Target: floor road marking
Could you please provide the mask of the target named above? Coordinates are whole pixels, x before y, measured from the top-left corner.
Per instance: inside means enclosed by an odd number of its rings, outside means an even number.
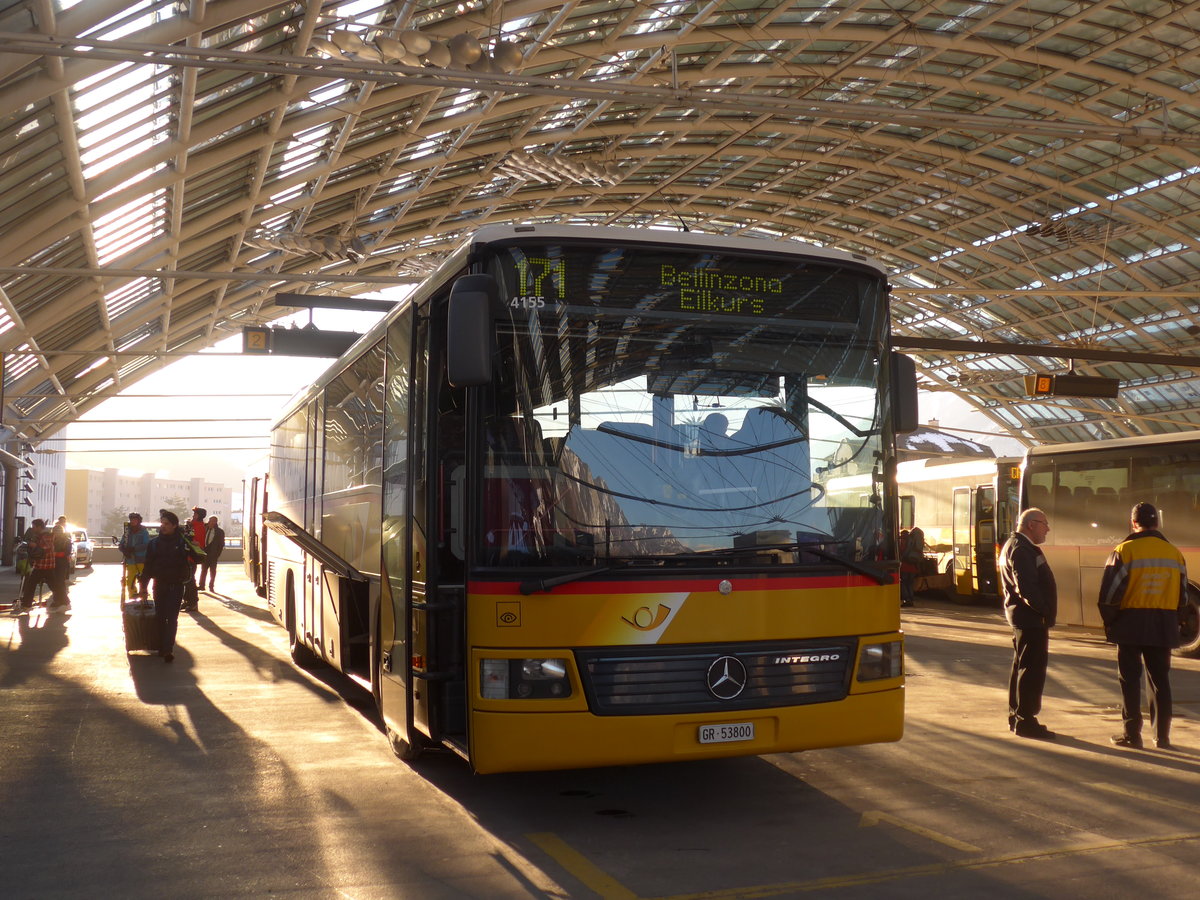
[[[566,871],[588,888],[607,900],[637,900],[637,895],[600,869],[556,835],[551,833],[530,833],[525,837],[536,845]]]
[[[646,900],[749,900],[791,893],[806,893],[884,883],[919,877],[939,876],[958,871],[978,870],[1006,865],[1046,861],[1074,856],[1128,849],[1188,843],[1200,841],[1200,832],[1161,836],[1127,841],[1114,841],[1064,847],[1058,849],[952,862],[938,863],[857,875],[837,876],[810,881],[760,885],[741,888],[672,895],[660,898],[644,898]]]
[[[878,811],[872,811],[863,813],[860,823],[860,827],[871,827],[883,822],[908,831],[928,839],[967,853],[981,853],[982,849],[969,843],[961,841],[939,832],[901,819],[895,816]]]
[[[1041,862],[1102,852],[1200,842],[1200,832],[1142,838],[1126,841],[1108,841],[1069,846],[1062,848],[968,860],[944,862],[854,875],[836,876],[808,881],[771,884],[672,895],[656,898],[642,898],[600,869],[553,833],[533,833],[525,836],[586,887],[607,900],[750,900],[792,893],[808,893],[886,883],[908,879],[943,875],[958,871],[970,871],[1016,864]]]

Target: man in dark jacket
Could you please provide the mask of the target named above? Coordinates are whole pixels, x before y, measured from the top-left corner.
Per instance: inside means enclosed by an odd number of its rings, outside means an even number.
[[[141,597],[145,599],[150,581],[154,580],[154,608],[160,631],[160,654],[168,664],[174,657],[173,651],[185,586],[192,578],[195,568],[195,560],[180,528],[178,516],[169,510],[160,510],[160,533],[147,544],[145,566],[140,575]]]
[[[200,567],[198,588],[204,588],[207,580],[207,589],[211,592],[215,591],[215,582],[216,566],[225,547],[226,536],[216,516],[212,516],[207,520],[205,551],[205,557]]]
[[[1009,684],[1009,726],[1018,736],[1053,741],[1057,735],[1038,721],[1048,664],[1048,631],[1055,624],[1057,612],[1056,583],[1045,556],[1038,545],[1044,542],[1050,529],[1046,514],[1041,509],[1031,508],[1021,512],[1017,532],[1011,535],[1001,551],[999,569],[1006,619],[1013,629],[1014,656]]]
[[[1172,715],[1172,698],[1169,676],[1171,650],[1181,644],[1180,620],[1187,603],[1188,580],[1183,555],[1158,531],[1159,517],[1156,506],[1142,501],[1131,509],[1131,533],[1110,555],[1102,580],[1098,604],[1108,641],[1118,645],[1118,669],[1122,698],[1123,733],[1110,738],[1117,746],[1142,749],[1141,683],[1144,660],[1150,691],[1150,720],[1157,748],[1169,750]]]

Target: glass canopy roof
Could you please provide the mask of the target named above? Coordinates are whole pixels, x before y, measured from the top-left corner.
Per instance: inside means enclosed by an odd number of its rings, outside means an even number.
[[[918,360],[924,389],[959,393],[1007,433],[1029,444],[1200,428],[1199,335],[1200,10],[1172,2],[905,2],[567,0],[354,2],[243,0],[0,0],[0,349],[4,349],[3,424],[35,440],[183,354],[288,312],[271,301],[277,291],[352,295],[418,278],[476,226],[507,221],[615,224],[794,239],[870,255],[889,268],[894,286],[893,334]],[[1070,370],[1121,379],[1119,399],[1030,399],[1022,375]]]

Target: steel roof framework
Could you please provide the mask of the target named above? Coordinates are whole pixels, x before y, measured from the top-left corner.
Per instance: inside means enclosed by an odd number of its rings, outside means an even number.
[[[4,352],[4,424],[36,441],[175,357],[287,312],[269,303],[276,290],[349,295],[418,276],[479,224],[517,220],[671,227],[802,240],[867,254],[888,267],[895,285],[893,331],[914,346],[926,389],[958,392],[1010,434],[1028,442],[1084,440],[1200,427],[1197,369],[1158,360],[1196,354],[1200,146],[1200,2],[946,2],[783,0],[507,2],[271,2],[267,0],[0,0],[0,347]],[[507,43],[521,52],[515,65],[436,65],[410,56],[381,61],[376,49],[416,32],[428,39]],[[1034,369],[1064,372],[1068,366],[1123,382],[1119,400],[1029,400],[1021,376]],[[1044,356],[997,352],[986,345],[1045,344]],[[1128,359],[1087,359],[1088,349],[1129,352]],[[1052,347],[1072,347],[1074,361],[1055,356]],[[978,341],[978,352],[944,347]]]

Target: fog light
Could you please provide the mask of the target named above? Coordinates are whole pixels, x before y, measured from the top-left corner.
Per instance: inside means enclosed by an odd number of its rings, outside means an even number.
[[[898,641],[890,641],[885,643],[867,644],[861,647],[857,679],[863,681],[901,677],[903,670],[903,656],[902,643]]]
[[[499,659],[483,659],[481,667],[481,694],[486,699],[504,699],[508,698],[509,678],[509,660]]]

